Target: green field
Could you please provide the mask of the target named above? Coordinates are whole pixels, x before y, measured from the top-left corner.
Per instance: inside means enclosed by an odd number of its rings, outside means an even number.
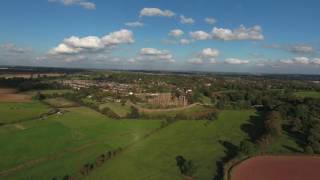
[[[110,108],[110,109],[121,117],[125,117],[129,112],[130,114],[130,109],[132,108],[128,105],[127,104],[123,105],[120,103],[113,102],[109,102],[109,103],[102,104],[98,107],[101,109],[102,109],[106,107]]]
[[[295,95],[296,96],[300,98],[320,98],[320,92],[314,91],[302,91],[294,93]]]
[[[67,107],[71,107],[78,106],[75,102],[73,102],[61,97],[57,97],[59,98],[53,98],[45,99],[44,102],[49,104],[51,106],[59,108]]]
[[[74,91],[70,89],[59,89],[55,90],[37,90],[27,91],[23,93],[26,94],[33,96],[37,94],[39,91],[42,94],[46,95],[61,94],[71,93]]]
[[[219,141],[224,141],[236,146],[238,146],[241,140],[248,138],[247,134],[241,130],[241,125],[247,123],[251,116],[256,116],[255,112],[250,110],[244,111],[224,111],[219,114],[219,119],[205,126],[205,121],[179,121],[173,124],[147,139],[142,141],[115,158],[108,162],[103,166],[95,171],[86,178],[89,179],[104,179],[106,178],[114,180],[130,179],[134,180],[153,179],[185,179],[179,172],[175,160],[176,155],[182,155],[188,159],[190,159],[195,163],[196,167],[195,179],[211,179],[215,176],[216,170],[216,162],[220,160],[226,155],[227,148],[222,145]]]
[[[36,118],[38,118],[40,115],[49,111],[49,107],[37,101],[36,101],[31,102],[15,103],[7,102],[9,103],[3,102],[0,103],[0,124],[2,123],[7,124],[5,123],[10,123],[22,121],[31,119]]]
[[[189,106],[177,108],[167,109],[160,110],[146,109],[139,109],[141,114],[150,118],[166,118],[170,117],[172,118],[176,116],[178,114],[183,114],[186,116],[192,116],[197,113],[205,111],[209,109],[211,109],[211,107],[207,107],[199,104],[195,104]]]
[[[84,107],[78,107],[76,108],[67,108],[63,110],[67,111],[62,115],[53,115],[45,120],[40,120],[30,121],[16,125],[10,125],[0,128],[0,143],[5,145],[0,150],[1,157],[0,166],[0,179],[51,179],[56,176],[60,179],[66,174],[72,174],[78,171],[82,165],[93,160],[102,153],[108,150],[112,150],[125,146],[142,138],[145,134],[154,130],[160,126],[161,121],[134,120],[111,120],[97,112]]]

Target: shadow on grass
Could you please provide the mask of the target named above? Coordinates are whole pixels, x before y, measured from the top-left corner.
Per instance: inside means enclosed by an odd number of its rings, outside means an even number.
[[[283,131],[285,131],[290,138],[294,140],[297,145],[302,149],[306,146],[307,139],[306,138],[302,133],[296,131],[292,131],[290,127],[290,125],[283,125],[282,127]],[[290,150],[292,150],[285,146],[284,147]],[[302,152],[300,151],[298,150],[298,152]],[[295,152],[297,151],[292,151]]]
[[[223,178],[223,165],[230,160],[234,158],[237,154],[239,150],[239,147],[227,141],[219,141],[219,142],[225,149],[225,155],[221,160],[216,162],[216,174],[213,180],[222,180]]]
[[[265,130],[264,123],[265,119],[264,118],[266,114],[266,112],[262,111],[257,111],[257,115],[251,116],[250,117],[249,121],[241,126],[242,131],[243,131],[248,134],[249,137],[251,142],[256,142],[263,134]]]

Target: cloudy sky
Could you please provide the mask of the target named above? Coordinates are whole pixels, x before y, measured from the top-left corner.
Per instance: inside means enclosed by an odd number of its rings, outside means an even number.
[[[279,1],[263,0],[136,0],[35,0],[2,0],[0,8],[0,65],[24,65],[45,66],[131,69],[197,71],[231,72],[270,73],[315,73],[320,74],[320,0],[283,0]]]

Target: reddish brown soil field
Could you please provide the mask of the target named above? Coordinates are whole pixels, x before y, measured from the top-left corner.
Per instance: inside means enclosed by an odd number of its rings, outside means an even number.
[[[29,102],[31,101],[31,97],[27,95],[19,94],[17,94],[15,89],[1,88],[0,89],[0,102]]]
[[[245,161],[235,167],[232,172],[232,180],[320,180],[320,157],[295,156],[262,156],[260,157],[256,157]]]

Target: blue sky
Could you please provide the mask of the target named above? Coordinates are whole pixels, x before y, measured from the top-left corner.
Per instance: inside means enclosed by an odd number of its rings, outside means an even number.
[[[267,0],[199,0],[195,1],[187,0],[137,0],[133,1],[125,0],[110,1],[102,0],[3,0],[0,9],[0,65],[28,65],[74,67],[175,70],[189,71],[191,70],[204,71],[250,72],[255,73],[265,72],[274,73],[320,73],[320,32],[319,9],[320,1],[314,0],[282,0],[278,2]]]

